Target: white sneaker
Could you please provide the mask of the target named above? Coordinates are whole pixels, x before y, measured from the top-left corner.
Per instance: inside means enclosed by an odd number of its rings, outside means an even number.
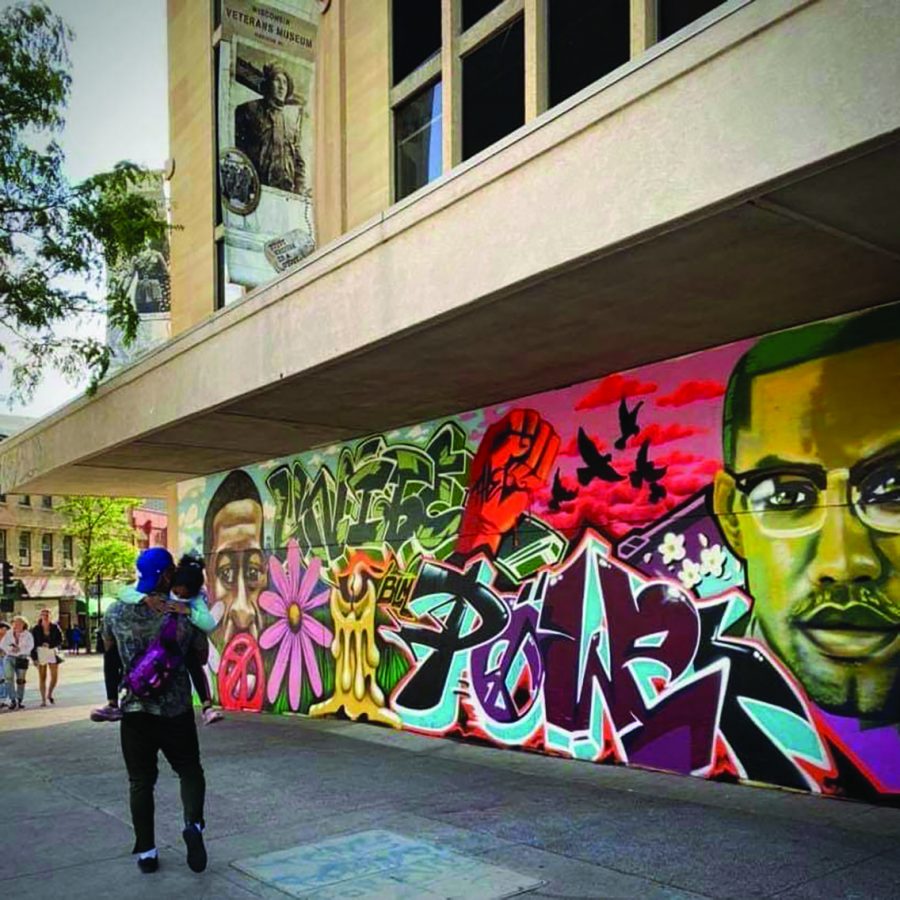
[[[210,725],[216,722],[221,721],[224,717],[220,711],[211,706],[203,709],[202,713],[202,717],[205,725]]]

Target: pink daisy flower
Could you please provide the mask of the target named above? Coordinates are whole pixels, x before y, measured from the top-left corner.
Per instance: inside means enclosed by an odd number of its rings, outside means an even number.
[[[280,645],[267,684],[267,694],[270,704],[275,702],[286,673],[290,708],[296,711],[300,704],[301,682],[304,670],[314,695],[321,696],[322,684],[313,644],[328,647],[333,639],[332,631],[308,613],[329,601],[329,589],[313,594],[319,583],[320,561],[314,557],[304,572],[297,540],[288,541],[286,562],[284,566],[273,554],[269,559],[268,570],[270,589],[260,593],[259,604],[263,609],[279,620],[262,633],[259,643],[264,650]]]

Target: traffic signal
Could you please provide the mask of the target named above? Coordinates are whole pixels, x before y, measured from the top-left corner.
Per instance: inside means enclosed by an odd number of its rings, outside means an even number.
[[[6,560],[2,560],[2,591],[0,591],[0,613],[13,613],[14,599],[12,595],[13,581],[13,569],[11,563]]]

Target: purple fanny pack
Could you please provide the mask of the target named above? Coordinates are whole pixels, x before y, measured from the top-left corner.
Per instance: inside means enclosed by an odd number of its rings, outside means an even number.
[[[159,634],[150,644],[124,677],[124,686],[137,699],[151,699],[159,695],[171,679],[174,673],[183,663],[181,652],[177,642],[177,623],[174,615],[168,615],[161,628]]]

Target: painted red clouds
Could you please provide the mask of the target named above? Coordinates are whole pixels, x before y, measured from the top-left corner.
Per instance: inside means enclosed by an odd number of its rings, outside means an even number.
[[[688,380],[679,385],[674,391],[660,397],[655,400],[656,405],[660,407],[681,407],[697,401],[717,398],[725,393],[725,387],[722,383],[712,380]]]
[[[580,410],[591,409],[617,403],[624,397],[631,397],[653,393],[657,388],[657,384],[650,382],[643,382],[638,378],[617,374],[613,374],[602,379],[587,393],[576,402],[575,409]]]
[[[647,525],[710,484],[721,463],[714,459],[676,449],[667,449],[667,452],[651,453],[653,464],[668,467],[663,480],[667,493],[663,500],[650,504],[647,485],[635,489],[628,479],[613,483],[596,479],[586,486],[578,486],[573,470],[565,471],[571,463],[564,466],[561,476],[562,486],[569,490],[577,489],[579,494],[572,500],[563,501],[558,512],[549,511],[546,507],[551,495],[549,483],[536,497],[538,505],[537,513],[555,528],[571,537],[587,526],[594,526],[614,538],[620,538],[634,528]],[[636,456],[635,441],[630,441],[628,450],[614,454],[613,465],[621,475],[626,476],[634,465]],[[681,434],[684,426],[676,426],[680,431],[665,430],[662,435]],[[647,432],[660,427],[650,425]]]
[[[657,423],[653,423],[641,429],[638,435],[631,438],[629,442],[630,446],[637,447],[649,438],[652,447],[700,434],[706,433],[707,429],[675,423],[661,425]]]

